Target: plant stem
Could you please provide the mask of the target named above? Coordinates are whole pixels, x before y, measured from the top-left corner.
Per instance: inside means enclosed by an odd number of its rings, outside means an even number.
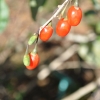
[[[53,18],[55,18],[63,8],[68,2],[70,0],[65,0],[61,6],[60,4],[60,7],[58,9],[47,22],[39,28],[39,35],[40,33],[40,32],[49,22],[53,20]]]
[[[37,53],[37,43],[36,43],[34,48],[32,52],[35,54]]]
[[[26,50],[25,55],[28,54],[29,47],[28,43],[27,46]]]
[[[78,0],[75,0],[74,6],[76,7],[80,7],[79,6]]]
[[[61,13],[61,18],[62,18],[65,12],[67,6],[66,4],[62,12]]]

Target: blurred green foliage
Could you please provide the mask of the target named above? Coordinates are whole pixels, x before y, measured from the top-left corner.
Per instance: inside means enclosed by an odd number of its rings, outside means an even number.
[[[92,0],[93,6],[94,4],[94,10],[93,8],[89,10],[86,12],[84,13],[86,14],[84,14],[88,24],[90,25],[95,32],[96,34],[100,34],[100,2],[99,2],[96,0]]]
[[[41,7],[43,6],[45,10],[50,11],[55,10],[55,9],[57,6],[59,4],[63,1],[59,0],[52,0],[52,3],[51,0],[30,0],[29,5],[30,3],[31,14],[33,19],[36,20],[36,16],[38,11],[40,8]],[[52,8],[51,6],[52,4]]]
[[[92,0],[92,4],[93,3],[96,10],[100,10],[100,5],[99,0]]]
[[[3,32],[7,25],[9,18],[9,10],[5,1],[4,0],[0,0],[0,33]]]
[[[41,6],[43,6],[46,1],[47,0],[30,0],[30,5],[32,17],[35,21],[37,13],[38,12],[38,8]]]
[[[100,67],[100,60],[99,62],[100,58],[100,35],[99,37],[100,31],[100,3],[98,2],[96,1],[98,0],[92,0],[93,6],[94,4],[94,9],[91,9],[86,12],[85,12],[84,16],[85,15],[86,20],[88,24],[93,30],[97,36],[96,40],[93,41],[85,44],[81,44],[79,51],[79,54],[83,59],[84,60],[89,63],[92,64],[96,65],[96,66]]]
[[[81,44],[78,54],[79,52],[79,54],[87,63],[95,65],[98,67],[100,67],[100,38],[97,38],[96,40],[90,43],[82,44]]]

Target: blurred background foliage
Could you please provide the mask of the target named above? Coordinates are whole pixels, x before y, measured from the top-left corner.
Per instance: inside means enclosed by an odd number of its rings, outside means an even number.
[[[48,42],[41,42],[39,39],[38,48],[38,52],[40,56],[40,63],[38,67],[34,70],[32,71],[28,71],[23,64],[22,60],[25,52],[27,42],[29,38],[33,33],[37,31],[39,27],[45,23],[53,14],[56,10],[57,6],[61,4],[64,0],[0,0],[0,99],[3,100],[62,100],[62,98],[67,96],[71,94],[80,88],[95,80],[99,77],[100,77],[100,1],[98,0],[83,0],[79,0],[79,3],[81,8],[83,12],[83,17],[81,23],[77,26],[72,28],[69,34],[69,35],[64,38],[61,38],[55,34],[55,30],[53,35]],[[78,51],[69,58],[63,62],[63,64],[53,71],[50,70],[49,65],[53,61],[68,49],[75,44],[79,45]],[[81,98],[79,99],[82,100],[97,100],[98,96],[95,96],[97,92],[97,90],[95,90]],[[39,79],[39,73],[46,67],[46,71],[42,74],[49,74],[47,75],[49,76],[42,80]],[[56,18],[52,21],[54,29],[57,22],[57,18]],[[67,10],[69,6],[73,4],[74,0],[70,0],[73,1],[68,5]],[[31,46],[29,51],[31,51],[32,50],[34,46]],[[74,36],[74,38],[70,38],[70,34]],[[73,49],[68,53],[72,53]],[[83,41],[79,38],[82,37]],[[65,55],[66,59],[68,55]],[[89,39],[87,38],[89,35]],[[75,50],[77,49],[76,47]],[[57,65],[53,66],[54,67]],[[100,99],[100,94],[99,97]]]
[[[5,1],[4,0],[0,0],[0,33],[4,30],[7,25],[9,18],[9,10],[7,5]]]

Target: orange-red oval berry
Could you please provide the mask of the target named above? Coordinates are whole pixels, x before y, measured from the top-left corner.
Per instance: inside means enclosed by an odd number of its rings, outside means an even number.
[[[58,22],[56,26],[56,32],[59,36],[63,37],[67,35],[69,33],[71,26],[69,23],[68,19],[61,18]]]
[[[80,22],[82,18],[82,12],[80,8],[79,7],[71,6],[68,11],[67,14],[69,22],[70,20],[70,25],[73,26],[77,26]]]
[[[42,41],[45,41],[50,40],[48,39],[52,36],[53,30],[52,26],[51,26],[47,25],[49,26],[44,27],[41,31],[39,36]]]

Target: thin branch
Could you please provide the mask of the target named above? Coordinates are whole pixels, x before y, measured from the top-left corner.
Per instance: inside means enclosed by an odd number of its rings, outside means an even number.
[[[79,45],[75,44],[73,45],[64,52],[58,57],[51,62],[48,67],[46,65],[42,65],[44,68],[41,70],[40,71],[38,74],[38,76],[37,76],[39,80],[42,80],[49,76],[51,72],[55,70],[64,63],[64,61],[68,60],[71,56],[72,56],[78,51]]]
[[[70,47],[63,53],[57,58],[50,63],[49,67],[51,70],[55,70],[60,66],[64,63],[63,62],[67,60],[71,57],[78,51],[79,47],[79,45],[77,44],[75,44]]]
[[[67,37],[65,37],[66,39],[74,42],[81,43],[86,43],[92,41],[93,41],[97,38],[96,37],[95,33],[90,33],[87,35],[83,35],[70,33],[70,34],[67,35]]]
[[[65,0],[61,6],[60,4],[60,7],[58,9],[52,16],[45,24],[41,26],[39,30],[39,35],[40,33],[40,31],[51,21],[57,16],[66,4],[69,4],[67,3],[71,0]]]
[[[95,89],[98,87],[96,86],[100,86],[100,76],[96,81],[92,82],[85,86],[81,88],[72,94],[68,96],[63,98],[62,100],[78,100],[82,97],[91,92]]]
[[[95,66],[96,65],[89,64],[85,62],[75,61],[66,61],[68,62],[64,62],[63,65],[59,66],[56,70],[60,70],[69,69],[80,69],[81,67],[79,66],[82,66],[82,68],[89,69],[94,69],[92,70],[100,69],[100,68]],[[61,67],[62,66],[64,67]]]

